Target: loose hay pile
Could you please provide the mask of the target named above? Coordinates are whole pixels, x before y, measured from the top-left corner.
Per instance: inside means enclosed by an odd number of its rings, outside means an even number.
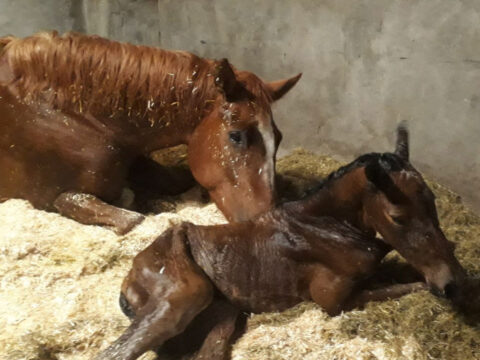
[[[116,338],[129,323],[117,306],[120,284],[130,266],[131,258],[171,224],[185,219],[200,224],[220,223],[226,221],[213,204],[206,205],[193,199],[200,198],[194,190],[179,198],[173,206],[176,211],[148,217],[146,221],[125,236],[117,236],[111,231],[98,227],[81,225],[58,215],[32,209],[28,203],[18,200],[10,200],[0,205],[0,339],[0,359],[18,360],[22,359],[91,359],[95,353]],[[265,314],[254,316],[249,320],[249,330],[235,345],[233,355],[235,360],[286,359],[480,359],[480,327],[467,326],[446,302],[424,292],[403,297],[399,300],[370,304],[365,311],[353,311],[334,318],[329,317],[313,304],[302,304],[281,314]],[[430,183],[436,195],[442,226],[448,238],[457,244],[456,255],[471,274],[480,276],[480,219],[463,206],[458,196],[439,185]],[[278,162],[278,171],[282,174],[281,188],[286,198],[297,197],[318,178],[326,175],[340,165],[336,161],[300,150]],[[154,359],[153,354],[146,354],[141,359]]]

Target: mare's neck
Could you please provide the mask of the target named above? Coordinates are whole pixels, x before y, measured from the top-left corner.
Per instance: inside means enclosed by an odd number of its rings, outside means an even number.
[[[316,192],[302,200],[287,203],[284,205],[287,209],[310,216],[329,216],[341,221],[346,221],[352,225],[366,232],[374,232],[365,222],[363,201],[367,183],[364,175],[363,168],[358,168],[351,171],[337,179],[331,180]]]
[[[217,94],[214,92],[204,94],[204,99],[200,102],[189,104],[189,99],[183,95],[183,105],[180,105],[178,101],[169,101],[169,104],[164,106],[162,110],[147,116],[140,114],[130,114],[125,111],[114,117],[103,117],[102,122],[110,128],[117,128],[121,137],[134,148],[137,148],[140,153],[148,154],[155,150],[175,146],[181,144],[188,144],[189,140],[196,128],[212,109],[213,100],[211,99]],[[157,102],[162,103],[161,98]]]
[[[143,52],[144,58],[132,56],[131,66],[121,66],[112,58],[120,55],[113,52],[105,58],[107,63],[120,67],[118,73],[93,69],[82,78],[68,83],[54,78],[50,89],[46,91],[40,87],[29,89],[28,83],[44,84],[43,72],[39,71],[43,76],[34,75],[30,82],[14,83],[13,88],[27,101],[36,99],[55,108],[85,118],[88,124],[115,138],[117,142],[127,146],[133,150],[146,154],[154,150],[186,143],[194,130],[212,107],[212,103],[218,95],[212,72],[214,71],[213,61],[201,58],[189,53],[141,47],[135,51]],[[0,67],[0,75],[2,79],[6,77]],[[30,79],[31,74],[23,74],[25,79]],[[138,67],[139,71],[134,72],[130,69]],[[89,71],[88,65],[82,64]],[[71,69],[66,70],[67,75]]]

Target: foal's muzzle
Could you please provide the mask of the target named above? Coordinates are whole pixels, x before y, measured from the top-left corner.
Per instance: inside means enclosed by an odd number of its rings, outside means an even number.
[[[433,294],[438,297],[444,298],[451,299],[455,298],[458,295],[459,291],[459,287],[454,281],[450,281],[452,282],[447,283],[443,289],[440,288],[434,285],[431,285],[430,289]]]

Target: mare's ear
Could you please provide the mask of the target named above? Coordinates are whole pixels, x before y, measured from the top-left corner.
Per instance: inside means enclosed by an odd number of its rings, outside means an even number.
[[[7,45],[11,42],[16,39],[13,35],[6,35],[8,36],[0,37],[0,51]]]
[[[291,78],[272,82],[266,84],[271,97],[273,101],[275,101],[279,99],[285,95],[298,81],[301,77],[303,73],[299,73],[299,74]]]
[[[398,188],[394,183],[386,169],[381,165],[379,161],[373,161],[365,167],[365,174],[368,181],[375,186],[375,188],[381,191],[386,195],[390,202],[397,204],[402,202],[405,198],[404,194]]]
[[[238,89],[238,83],[234,71],[226,57],[216,63],[215,83],[218,89],[223,92],[228,102],[229,101],[235,98],[237,87]]]
[[[409,135],[407,127],[406,121],[403,121],[398,125],[397,130],[397,135],[395,152],[393,152],[403,160],[405,161],[409,161]]]

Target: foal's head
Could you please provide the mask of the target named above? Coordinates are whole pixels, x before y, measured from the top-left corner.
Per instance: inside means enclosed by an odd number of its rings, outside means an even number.
[[[420,174],[409,162],[409,156],[408,133],[404,126],[400,126],[397,131],[397,145],[394,153],[377,154],[364,166],[364,172],[367,182],[367,189],[364,195],[363,208],[364,222],[380,234],[384,240],[399,252],[412,265],[423,274],[427,282],[435,293],[451,296],[465,275],[454,255],[454,245],[448,241],[440,228],[435,203],[435,197]]]
[[[211,110],[196,128],[189,142],[189,161],[191,170],[197,181],[208,190],[212,199],[230,221],[240,221],[248,219],[268,210],[273,205],[275,193],[274,175],[275,171],[275,155],[281,139],[281,134],[273,122],[271,103],[280,98],[294,86],[300,77],[300,74],[290,79],[266,84],[253,74],[249,72],[234,71],[226,59],[216,63],[217,69],[215,80],[218,93]]]

